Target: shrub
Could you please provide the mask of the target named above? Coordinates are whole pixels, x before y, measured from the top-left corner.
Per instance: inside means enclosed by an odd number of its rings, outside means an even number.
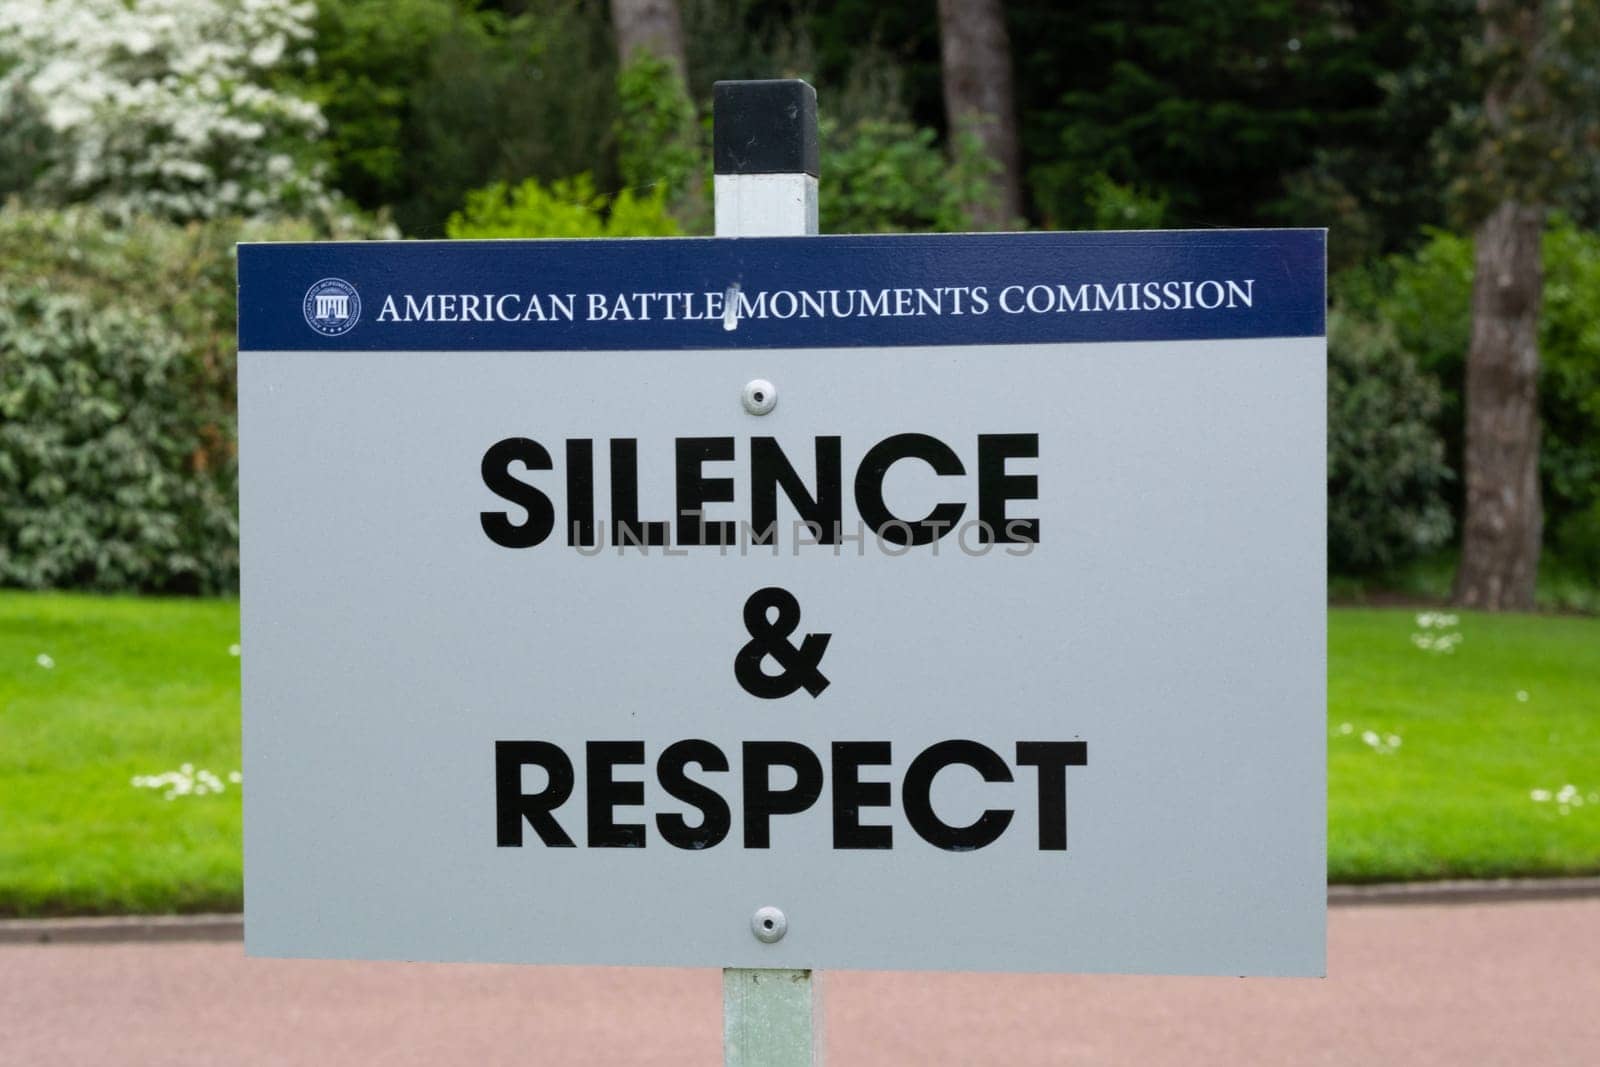
[[[591,176],[586,173],[567,179],[559,179],[546,186],[531,178],[512,188],[500,182],[467,194],[465,207],[449,216],[445,229],[450,238],[496,238],[670,236],[679,233],[675,219],[665,210],[666,187],[658,186],[642,199],[626,189],[614,196],[595,192]]]
[[[1134,230],[1155,229],[1161,226],[1167,210],[1168,200],[1167,195],[1148,192],[1131,186],[1117,183],[1103,173],[1097,173],[1088,178],[1086,198],[1093,228],[1097,230]]]
[[[1540,412],[1543,429],[1541,465],[1545,507],[1556,550],[1591,561],[1600,560],[1600,235],[1562,222],[1547,232],[1545,241],[1546,293],[1540,332],[1541,357]]]
[[[206,468],[201,461],[205,424],[186,381],[183,339],[154,316],[126,306],[99,307],[80,294],[51,292],[38,286],[0,288],[0,504],[0,584],[30,587],[214,591],[234,585],[237,559],[232,462]]]
[[[681,214],[697,206],[684,202],[699,195],[706,169],[695,108],[682,79],[668,62],[641,51],[618,74],[619,115],[616,124],[618,163],[623,183],[636,188],[663,188],[666,200],[676,206]]]
[[[309,240],[323,233],[307,223],[218,220],[181,226],[141,217],[113,227],[95,210],[25,211],[13,206],[0,211],[0,585],[71,587],[130,591],[213,592],[237,586],[234,387],[235,349],[235,243],[240,240]]]
[[[1555,534],[1555,547],[1563,562],[1596,589],[1600,589],[1600,502],[1595,502],[1584,510],[1570,514],[1558,525]]]
[[[1330,569],[1340,573],[1382,572],[1447,543],[1453,524],[1443,491],[1453,476],[1444,461],[1443,445],[1434,427],[1440,404],[1439,386],[1396,341],[1392,329],[1335,312],[1329,319],[1328,438],[1328,528]]]
[[[991,194],[986,178],[991,164],[973,138],[960,145],[952,163],[937,146],[935,131],[903,120],[863,119],[844,127],[824,117],[820,130],[824,192],[820,199],[820,226],[823,233],[962,231],[973,229],[966,207]]]

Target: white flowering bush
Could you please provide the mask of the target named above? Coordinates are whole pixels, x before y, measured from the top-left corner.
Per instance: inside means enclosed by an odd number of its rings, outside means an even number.
[[[89,202],[122,217],[142,212],[180,220],[226,216],[324,216],[331,206],[314,153],[325,124],[318,106],[287,91],[290,77],[315,59],[308,46],[316,5],[304,0],[0,0],[0,115],[29,115],[44,131],[25,195],[46,203]]]

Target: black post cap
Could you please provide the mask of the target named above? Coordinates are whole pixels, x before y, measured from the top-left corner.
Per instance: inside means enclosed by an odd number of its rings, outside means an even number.
[[[721,81],[714,83],[714,170],[720,175],[792,173],[819,175],[819,149],[816,94],[813,87],[801,79]]]

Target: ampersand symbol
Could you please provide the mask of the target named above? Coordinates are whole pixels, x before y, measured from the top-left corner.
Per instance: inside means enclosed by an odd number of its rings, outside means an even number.
[[[831,683],[817,668],[832,634],[806,633],[797,647],[787,640],[800,624],[800,605],[791,593],[779,587],[769,587],[757,591],[748,598],[743,610],[744,625],[752,638],[737,654],[734,665],[737,681],[747,691],[758,698],[775,699],[790,695],[803,686],[814,699]],[[760,666],[769,655],[784,672],[776,676],[766,674]],[[776,621],[769,621],[768,612],[776,608]]]

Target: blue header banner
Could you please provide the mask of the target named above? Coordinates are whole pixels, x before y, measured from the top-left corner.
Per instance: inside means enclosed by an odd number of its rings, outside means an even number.
[[[239,341],[245,351],[527,350],[532,351],[857,347],[1218,339],[1322,336],[1325,330],[1325,230],[1220,230],[1210,231],[493,241],[426,241],[241,245],[239,249]]]

